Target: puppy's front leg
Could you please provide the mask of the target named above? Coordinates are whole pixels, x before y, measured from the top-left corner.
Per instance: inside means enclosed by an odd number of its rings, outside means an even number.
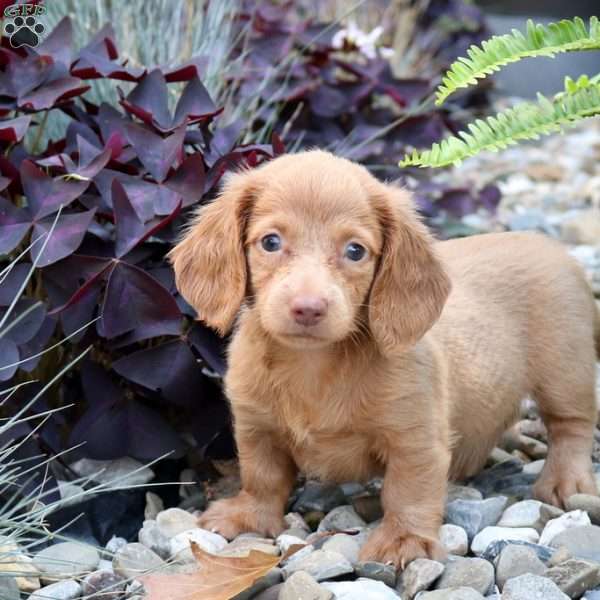
[[[236,427],[236,440],[238,449],[241,473],[242,489],[236,497],[215,501],[201,516],[199,523],[202,528],[218,532],[226,538],[231,539],[244,532],[256,532],[266,536],[276,537],[284,528],[284,510],[295,479],[296,467],[289,455],[276,444],[268,431],[258,431],[253,428],[244,429]]]
[[[394,564],[398,568],[403,569],[411,560],[421,557],[439,559],[444,557],[444,552],[438,541],[438,530],[442,523],[446,493],[450,454],[449,450],[441,444],[432,447],[432,440],[424,440],[420,443],[415,443],[389,443],[387,463],[382,492],[382,503],[384,514],[381,524],[373,531],[361,551],[360,560],[368,560]],[[407,432],[396,437],[412,437]]]

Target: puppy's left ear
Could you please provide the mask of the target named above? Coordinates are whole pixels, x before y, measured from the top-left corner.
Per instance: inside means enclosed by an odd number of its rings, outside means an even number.
[[[409,194],[402,189],[372,181],[373,188],[371,197],[381,225],[384,239],[382,254],[370,293],[369,310],[369,324],[372,334],[384,353],[411,347],[429,330],[439,317],[451,289],[450,280],[434,249],[432,236],[417,215]]]

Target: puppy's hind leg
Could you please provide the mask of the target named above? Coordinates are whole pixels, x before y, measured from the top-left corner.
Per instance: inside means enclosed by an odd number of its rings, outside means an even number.
[[[595,386],[595,363],[589,364],[567,365],[561,370],[555,371],[554,376],[537,389],[535,395],[544,422],[548,431],[549,450],[543,470],[534,487],[534,495],[542,501],[563,507],[570,496],[577,493],[583,493],[597,495],[598,491],[596,486],[591,459],[596,413]]]

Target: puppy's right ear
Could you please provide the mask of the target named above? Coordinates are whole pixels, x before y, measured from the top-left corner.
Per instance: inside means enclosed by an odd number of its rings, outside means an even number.
[[[219,197],[208,205],[202,206],[185,231],[180,241],[171,251],[168,256],[174,268],[176,284],[180,293],[197,312],[198,318],[224,335],[229,332],[245,296],[247,275],[244,241],[245,228],[258,188],[255,173],[243,172],[232,175],[227,181]]]

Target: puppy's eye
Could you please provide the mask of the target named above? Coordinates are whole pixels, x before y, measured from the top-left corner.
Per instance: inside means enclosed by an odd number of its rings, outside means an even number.
[[[276,234],[268,234],[261,239],[261,245],[263,249],[267,252],[276,252],[280,250],[282,246],[282,242],[280,236]]]
[[[366,249],[361,245],[357,243],[351,243],[346,246],[344,256],[350,260],[356,262],[360,261],[366,254]]]

